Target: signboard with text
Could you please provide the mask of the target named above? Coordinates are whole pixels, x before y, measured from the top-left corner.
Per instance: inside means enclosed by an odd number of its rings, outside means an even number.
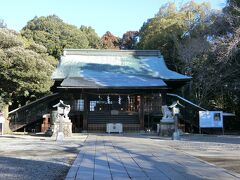
[[[199,111],[199,127],[202,128],[223,128],[223,112],[221,111]]]

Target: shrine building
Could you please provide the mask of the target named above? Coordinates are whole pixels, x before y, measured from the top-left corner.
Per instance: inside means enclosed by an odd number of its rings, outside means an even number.
[[[166,104],[166,93],[182,86],[191,79],[191,77],[183,75],[168,69],[159,50],[92,50],[70,49],[65,49],[60,59],[58,66],[52,75],[52,79],[55,81],[56,91],[61,94],[61,99],[67,104],[71,104],[70,118],[73,124],[73,132],[92,131],[106,131],[106,123],[122,123],[123,127],[123,131],[136,131],[143,130],[146,125],[146,115],[157,116],[161,116],[161,106]]]

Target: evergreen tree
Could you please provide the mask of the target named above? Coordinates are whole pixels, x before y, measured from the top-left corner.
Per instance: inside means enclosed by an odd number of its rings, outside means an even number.
[[[22,29],[21,34],[26,38],[34,41],[39,44],[43,45],[47,48],[47,52],[51,55],[58,59],[62,53],[64,48],[77,48],[81,49],[88,48],[100,48],[100,39],[92,28],[83,26],[80,29],[75,26],[64,23],[58,16],[52,15],[53,16],[41,17],[36,17],[28,22],[26,26]]]
[[[0,87],[0,91],[1,97],[0,99],[1,109],[8,109],[3,107],[3,106],[7,107],[12,104],[13,101],[17,100],[19,96],[29,97],[33,95],[49,93],[50,88],[53,84],[53,83],[50,77],[53,71],[56,64],[55,58],[48,55],[47,53],[47,49],[41,45],[37,44],[33,41],[29,41],[16,32],[11,30],[5,29],[0,29]]]

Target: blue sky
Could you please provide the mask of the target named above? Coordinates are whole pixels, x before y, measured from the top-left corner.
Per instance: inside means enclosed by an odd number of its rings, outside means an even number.
[[[0,19],[3,19],[9,28],[19,31],[27,24],[27,22],[36,16],[45,16],[54,14],[61,18],[65,22],[80,27],[81,25],[90,26],[95,29],[99,36],[102,36],[106,31],[110,31],[115,35],[121,37],[123,33],[129,30],[139,30],[143,23],[149,18],[153,17],[158,11],[161,6],[162,5],[168,2],[168,0],[0,0],[1,7],[0,14]],[[215,9],[221,9],[225,4],[225,0],[207,0],[211,3],[211,7]],[[171,0],[180,6],[182,4],[188,0]],[[202,2],[205,0],[194,0],[197,2]]]

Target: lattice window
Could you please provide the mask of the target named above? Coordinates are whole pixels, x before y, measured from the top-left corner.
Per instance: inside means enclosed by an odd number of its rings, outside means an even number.
[[[82,99],[78,99],[74,101],[74,108],[73,106],[74,110],[79,111],[84,111],[84,100]]]

